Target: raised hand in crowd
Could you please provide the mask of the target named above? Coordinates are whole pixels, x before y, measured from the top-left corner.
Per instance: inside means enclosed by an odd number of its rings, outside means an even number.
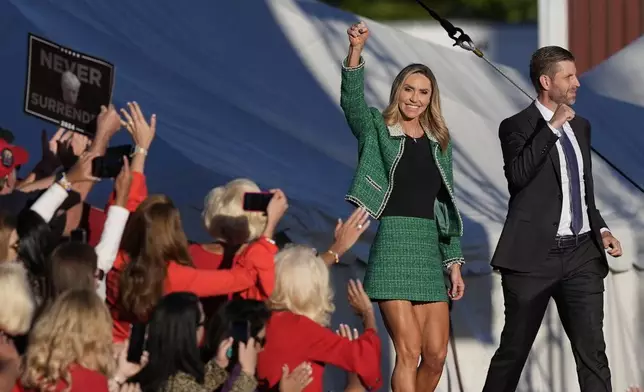
[[[121,109],[121,113],[124,119],[120,121],[130,134],[136,146],[135,149],[131,167],[131,171],[142,173],[144,172],[145,161],[152,142],[155,136],[157,119],[154,113],[148,123],[140,107],[137,102],[127,102],[128,110]]]
[[[96,182],[101,179],[92,176],[92,162],[98,155],[94,153],[87,152],[82,154],[78,160],[66,174],[66,179],[72,184],[84,182]]]
[[[61,138],[65,135],[66,131],[64,128],[59,128],[52,137],[51,139],[48,139],[47,132],[43,129],[41,133],[41,152],[42,154],[40,162],[38,162],[34,170],[37,178],[47,177],[55,172],[62,164],[59,155],[58,157],[59,144],[61,144]]]
[[[365,329],[373,328],[375,331],[377,328],[373,306],[370,299],[366,293],[360,280],[350,280],[348,286],[348,297],[349,303],[357,314],[362,318],[363,324]]]
[[[17,183],[16,189],[23,192],[28,192],[37,191],[49,187],[55,180],[54,174],[61,165],[61,160],[58,153],[61,138],[65,135],[66,130],[60,127],[57,132],[53,135],[51,139],[48,139],[47,132],[43,129],[41,133],[41,160],[37,163],[32,171],[28,176]]]
[[[284,192],[279,189],[274,189],[269,191],[274,195],[269,203],[266,211],[267,217],[267,223],[263,235],[268,238],[272,238],[280,221],[285,214],[288,208],[288,200]]]
[[[90,139],[86,136],[80,133],[67,130],[64,130],[64,132],[60,139],[56,141],[56,146],[54,149],[50,142],[49,148],[53,149],[63,168],[68,169],[73,166],[81,155],[89,150],[91,143]]]
[[[255,339],[251,337],[246,343],[242,342],[238,342],[239,346],[238,351],[238,360],[241,367],[241,371],[250,376],[254,376],[256,371],[257,363],[257,359],[258,355],[261,350],[261,346],[257,343]]]
[[[97,118],[97,124],[96,133],[90,151],[95,152],[100,156],[104,154],[111,139],[121,128],[121,120],[114,106],[110,104],[108,107],[101,106],[101,110]]]
[[[79,157],[90,148],[91,143],[88,137],[80,133],[67,130],[64,130],[64,132],[60,139],[56,141],[56,147],[54,148],[50,143],[49,148],[54,150],[59,161],[63,168],[68,169],[74,165]]]
[[[359,378],[356,373],[348,373],[347,385],[344,392],[362,392],[366,391]],[[348,325],[344,324],[340,324],[339,328],[335,333],[339,335],[350,340],[356,340],[359,336],[359,332],[355,327],[352,331]]]
[[[125,121],[121,120],[121,125],[125,127],[132,136],[133,139],[137,146],[148,150],[155,136],[156,130],[156,116],[154,113],[148,122],[145,118],[139,105],[135,102],[127,102],[128,110],[121,109],[121,113]]]
[[[96,156],[103,156],[111,139],[120,129],[120,118],[113,105],[109,105],[109,107],[102,106],[101,111],[97,117],[97,124],[96,133],[88,151]],[[66,215],[65,230],[65,234],[69,234],[73,230],[79,226],[83,216],[83,203],[86,199],[93,186],[94,182],[86,181],[74,184],[74,190],[79,196],[81,202],[68,209]],[[71,146],[77,149],[83,146],[83,135],[73,132]]]
[[[41,159],[36,165],[32,171],[16,188],[23,192],[29,192],[36,191],[48,188],[55,180],[54,174],[58,168],[70,169],[76,162],[81,154],[86,152],[91,143],[88,137],[82,134],[64,129],[60,127],[50,140],[47,137],[47,133],[44,129],[41,134],[41,150],[42,154]]]
[[[345,223],[339,218],[334,233],[334,242],[327,252],[323,253],[321,256],[327,265],[331,265],[338,262],[340,258],[350,249],[352,248],[360,237],[368,228],[370,224],[369,215],[365,209],[361,208],[356,208]]]
[[[279,392],[302,392],[313,380],[311,363],[303,362],[294,369],[293,372],[289,372],[289,368],[286,364],[282,368],[282,377],[280,381],[279,388]]]
[[[123,157],[123,165],[118,175],[115,180],[115,205],[125,207],[127,203],[129,197],[130,189],[132,181],[132,173],[130,169],[129,161],[127,157]]]

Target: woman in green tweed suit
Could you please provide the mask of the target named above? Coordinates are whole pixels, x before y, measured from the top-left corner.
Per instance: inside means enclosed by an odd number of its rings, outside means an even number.
[[[462,220],[456,206],[453,192],[452,151],[449,134],[441,112],[438,86],[431,70],[422,64],[412,64],[399,73],[392,86],[389,106],[382,112],[368,107],[364,98],[364,60],[360,56],[370,32],[362,22],[348,28],[350,48],[342,69],[341,105],[349,125],[359,144],[359,162],[347,200],[363,208],[380,223],[370,254],[364,285],[367,293],[379,306],[396,351],[396,360],[392,381],[393,391],[426,391],[435,389],[442,373],[449,337],[448,295],[456,301],[463,296],[464,288],[460,267],[463,262],[460,240],[463,228]],[[451,288],[445,286],[443,270],[449,271]]]

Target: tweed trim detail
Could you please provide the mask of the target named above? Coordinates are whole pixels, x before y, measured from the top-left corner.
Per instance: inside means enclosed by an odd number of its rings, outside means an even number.
[[[444,260],[443,263],[444,268],[448,271],[450,270],[452,266],[456,264],[461,265],[465,264],[465,262],[464,258],[451,258],[453,259]]]
[[[349,67],[346,65],[348,60],[348,57],[343,60],[342,63],[342,69],[346,71],[355,71],[364,68],[365,64],[364,58],[361,55],[358,66],[353,67]]]
[[[459,235],[463,237],[463,223],[461,215],[456,206],[456,201],[454,193],[452,187],[451,182],[448,181],[446,175],[442,166],[438,160],[439,147],[437,143],[434,147],[434,152],[433,156],[441,174],[443,181],[446,186],[449,195],[454,207],[456,210],[459,223]]]
[[[395,137],[401,137],[405,136],[405,134],[402,125],[399,123],[398,123],[391,125],[387,125],[387,126],[390,136]],[[432,133],[425,127],[423,127],[423,130],[426,136],[432,141],[436,143],[438,143],[438,141]]]
[[[391,169],[389,173],[389,185],[387,191],[383,200],[383,202],[379,208],[378,213],[378,219],[382,215],[390,197],[393,190],[394,184],[394,175],[398,164],[404,152],[405,140],[401,139],[398,153],[392,165]]]

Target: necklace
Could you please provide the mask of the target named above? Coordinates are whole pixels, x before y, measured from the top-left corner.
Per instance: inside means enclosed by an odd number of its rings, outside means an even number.
[[[414,143],[417,143],[418,139],[422,138],[423,137],[425,133],[421,126],[420,131],[421,135],[417,137],[412,136],[409,134],[405,132],[405,135],[410,138],[411,138]],[[418,129],[419,128],[415,129],[418,130]]]

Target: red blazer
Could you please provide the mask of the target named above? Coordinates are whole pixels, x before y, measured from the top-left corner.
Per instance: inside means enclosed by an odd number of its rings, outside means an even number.
[[[223,254],[213,253],[209,251],[204,248],[203,244],[191,244],[189,247],[189,252],[194,264],[195,268],[200,269],[210,270],[214,270],[219,269],[221,264],[223,261]],[[238,257],[237,255],[234,257],[235,261]]]
[[[232,266],[232,269],[244,267],[248,269],[254,282],[252,286],[240,292],[240,296],[245,299],[251,299],[263,301],[268,299],[273,291],[275,279],[275,263],[274,258],[278,251],[278,247],[265,237],[262,237],[247,246],[235,255]],[[214,254],[205,250],[201,245],[193,244],[189,249],[194,264],[197,269],[210,270],[217,270],[223,259],[223,255],[218,254]]]
[[[87,369],[80,366],[74,366],[70,368],[71,384],[71,388],[68,392],[84,392],[88,391],[95,392],[109,392],[108,387],[108,380],[106,376],[96,371]],[[12,391],[13,392],[40,392],[36,389],[26,389],[21,386],[19,381]],[[69,386],[61,379],[56,386],[55,392],[63,391]]]
[[[257,377],[260,382],[267,382],[269,387],[275,386],[280,380],[282,373],[281,367],[285,364],[292,370],[304,361],[312,362],[313,374],[313,382],[303,391],[310,392],[323,392],[323,387],[324,364],[331,364],[352,373],[357,373],[364,385],[371,389],[379,389],[382,385],[382,379],[380,367],[381,357],[381,342],[375,330],[371,329],[366,330],[357,340],[351,341],[338,335],[308,318],[288,311],[281,311],[273,314],[266,327],[266,344],[263,351],[258,356]]]

